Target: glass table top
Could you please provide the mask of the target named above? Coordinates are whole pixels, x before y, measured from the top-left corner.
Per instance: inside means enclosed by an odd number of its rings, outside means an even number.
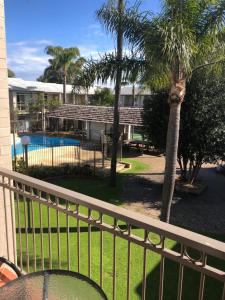
[[[60,300],[107,300],[106,296],[100,287],[93,281],[87,277],[75,272],[59,270],[49,270],[33,273],[28,274],[8,283],[0,289],[0,300]]]

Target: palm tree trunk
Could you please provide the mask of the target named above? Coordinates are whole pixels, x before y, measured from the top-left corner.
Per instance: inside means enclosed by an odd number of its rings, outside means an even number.
[[[170,211],[173,195],[175,183],[176,175],[177,150],[178,146],[179,137],[180,119],[180,112],[181,104],[172,103],[170,110],[170,115],[167,134],[166,157],[165,173],[163,189],[163,195],[162,204],[161,219],[162,221],[169,222],[170,215]]]
[[[122,24],[120,25],[118,29],[117,38],[117,61],[118,65],[116,78],[115,91],[114,112],[113,134],[112,141],[112,151],[111,166],[110,181],[110,185],[112,186],[116,186],[116,176],[117,156],[118,147],[119,135],[120,135],[119,130],[119,107],[118,107],[121,90],[122,72],[121,66],[120,62],[122,61],[123,41],[123,31]],[[118,0],[118,10],[121,16],[122,16],[124,9],[124,0]]]
[[[172,83],[169,99],[170,107],[170,114],[167,133],[166,156],[166,160],[164,181],[162,199],[161,220],[169,223],[170,217],[170,213],[173,196],[175,184],[176,176],[176,168],[178,148],[179,137],[180,123],[180,116],[181,104],[184,98],[185,92],[186,83],[184,79],[181,79]]]
[[[136,106],[135,105],[135,85],[133,82],[132,91],[132,107]]]
[[[67,103],[66,102],[66,92],[67,78],[66,70],[64,70],[63,77],[63,104]]]

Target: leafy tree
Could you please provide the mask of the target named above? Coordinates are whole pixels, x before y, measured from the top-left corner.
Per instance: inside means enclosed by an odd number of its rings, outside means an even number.
[[[117,32],[119,27],[123,28],[123,36],[135,51],[136,57],[129,58],[125,57],[119,61],[112,55],[105,55],[101,61],[97,64],[93,64],[90,73],[86,77],[86,82],[91,81],[92,77],[98,78],[115,78],[117,67],[119,63],[125,77],[129,76],[136,73],[136,80],[141,81],[153,88],[160,88],[164,87],[168,94],[168,99],[170,106],[170,115],[168,123],[167,137],[165,173],[163,191],[161,220],[169,222],[170,212],[174,189],[176,173],[176,164],[180,125],[180,117],[181,105],[184,101],[186,90],[186,81],[198,70],[208,67],[218,67],[225,61],[224,52],[224,24],[225,0],[178,0],[163,0],[161,13],[155,15],[149,12],[140,14],[138,5],[124,11],[122,18],[118,17],[117,9],[105,9],[101,15],[102,21],[110,32]]]
[[[10,69],[8,69],[8,77],[11,78],[15,78],[16,76],[14,72]]]
[[[166,153],[166,161],[163,191],[161,220],[169,222],[170,212],[174,189],[176,173],[176,163],[179,137],[181,104],[183,103],[186,91],[186,83],[195,71],[208,66],[212,66],[224,62],[224,23],[225,1],[221,0],[178,0],[164,0],[161,12],[155,16],[150,13],[139,13],[137,9],[130,10],[123,16],[124,32],[124,36],[129,43],[133,45],[142,58],[147,62],[142,79],[152,87],[164,87],[168,92],[168,99],[170,106],[170,115],[168,123]],[[110,22],[108,26],[112,30],[118,28],[118,21],[115,13],[112,11],[104,17]]]
[[[225,151],[224,147],[225,143],[225,112],[224,108],[225,86],[225,81],[222,77],[215,81],[215,76],[200,73],[194,75],[190,83],[187,84],[186,94],[181,113],[181,124],[179,136],[179,144],[177,158],[180,167],[182,179],[192,184],[196,180],[203,163],[211,163],[216,161],[225,157]],[[143,115],[144,129],[145,135],[152,145],[164,152],[166,148],[166,130],[169,117],[168,92],[161,91],[152,95],[149,100],[145,102]]]
[[[123,28],[123,36],[135,51],[136,59],[124,57],[119,62],[114,55],[105,55],[99,63],[92,66],[87,82],[95,73],[95,78],[115,78],[117,67],[119,63],[125,77],[136,74],[136,78],[153,88],[160,88],[164,87],[168,94],[168,99],[170,106],[170,117],[168,122],[165,173],[163,191],[161,220],[169,222],[171,205],[174,189],[176,173],[176,162],[177,156],[180,125],[180,117],[181,105],[184,101],[186,90],[186,83],[193,73],[203,68],[218,66],[225,61],[224,52],[224,23],[225,1],[221,0],[178,0],[164,0],[161,12],[156,15],[149,13],[139,13],[139,9],[138,5],[124,11],[122,18],[118,18],[118,11],[114,9],[104,9],[101,15],[101,20],[110,32],[117,32],[119,27]]]
[[[37,81],[52,83],[64,84],[63,83],[63,77],[61,72],[53,67],[54,66],[50,65],[44,71],[43,75],[41,75],[38,79],[37,77]],[[81,57],[75,62],[72,62],[69,67],[67,73],[67,84],[73,84],[74,80],[78,75],[81,71],[82,67],[85,62],[85,59]]]
[[[38,128],[39,124],[40,121],[39,118],[40,114],[41,116],[41,127],[44,132],[46,128],[46,112],[49,112],[61,105],[60,100],[56,98],[46,99],[45,100],[44,95],[42,92],[40,95],[39,93],[38,99],[37,101],[29,103],[29,115],[31,120],[31,124],[33,121]]]
[[[63,102],[66,103],[66,85],[68,81],[73,81],[74,77],[75,77],[77,72],[79,72],[84,62],[84,58],[80,57],[80,52],[77,47],[69,48],[65,48],[58,46],[49,46],[45,49],[47,54],[53,57],[52,59],[49,59],[50,66],[45,71],[43,76],[38,80],[42,81],[46,81],[50,80],[50,82],[54,82],[63,83]],[[62,82],[61,81],[60,77],[62,78]]]
[[[91,103],[93,105],[108,106],[112,106],[114,102],[114,96],[111,90],[112,89],[106,88],[100,88],[96,90],[92,100]]]
[[[37,81],[50,83],[56,83],[61,84],[63,83],[63,79],[60,73],[56,69],[51,66],[48,66],[44,71],[43,75],[37,78]]]

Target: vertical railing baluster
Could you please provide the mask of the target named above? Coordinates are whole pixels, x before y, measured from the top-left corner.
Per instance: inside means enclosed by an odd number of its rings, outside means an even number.
[[[11,189],[13,185],[13,182],[9,177],[8,181],[9,179],[9,185],[10,200],[11,216],[11,221],[12,229],[11,227],[13,238],[13,252],[14,262],[17,263],[16,250],[16,240],[15,242],[16,235],[15,228],[16,230],[15,223],[15,218],[14,201],[14,197],[11,190],[10,189]]]
[[[201,273],[200,281],[199,292],[199,298],[197,299],[202,300],[204,299],[204,295],[205,279],[205,274]],[[206,267],[205,266],[207,262],[207,257],[206,253],[203,253],[202,256],[202,267]]]
[[[160,278],[159,295],[159,299],[162,300],[163,300],[164,284],[164,278],[165,262],[165,257],[161,255],[160,268]],[[165,239],[166,238],[162,237],[162,250],[164,249],[165,245]]]
[[[91,225],[92,224],[88,223],[88,277],[91,278]],[[92,210],[88,209],[88,220],[90,220],[91,216],[91,211]]]
[[[33,244],[33,248],[34,264],[34,270],[35,272],[37,268],[36,267],[36,238],[35,227],[34,212],[34,204],[32,199],[31,201],[31,210],[32,226],[32,234]],[[31,195],[34,196],[34,192],[32,188],[31,189]]]
[[[48,227],[48,236],[49,252],[49,268],[52,269],[52,247],[51,232],[51,213],[50,208],[48,205],[47,211]],[[47,197],[47,201],[49,202],[51,201],[50,196],[48,193]]]
[[[66,214],[66,224],[67,240],[67,269],[70,270],[70,235],[69,220],[69,216],[70,215]],[[69,209],[69,203],[67,200],[66,208],[67,212]]]
[[[58,253],[58,268],[61,269],[61,247],[60,232],[60,226],[59,213],[58,209],[59,203],[59,199],[57,196],[56,201],[56,206],[57,204],[56,213],[57,231],[57,237]]]
[[[17,212],[18,227],[19,239],[19,249],[20,265],[20,269],[23,270],[23,258],[22,245],[22,241],[21,224],[20,207],[20,201],[18,192],[16,192],[16,196]],[[15,185],[16,190],[19,190],[19,186],[17,181]]]
[[[100,227],[100,285],[102,289],[103,287],[103,231]],[[100,217],[100,222],[102,225],[103,220],[103,216],[101,212]]]
[[[116,298],[116,236],[115,232],[114,233],[113,236],[113,300],[117,299]],[[117,221],[118,220],[114,219],[114,231],[115,231],[116,231],[117,225]]]
[[[147,249],[148,248],[144,247],[143,256],[143,271],[142,288],[142,300],[145,300],[146,298],[146,276],[147,260]],[[144,242],[146,242],[147,241],[148,233],[145,229],[144,236]]]
[[[182,261],[179,266],[179,272],[178,287],[177,300],[181,300],[182,299],[183,283],[184,266],[182,263]],[[181,258],[183,258],[184,254],[184,246],[182,243],[181,248]]]
[[[43,230],[43,221],[42,210],[42,206],[40,202],[39,204],[39,213],[40,229],[40,236],[41,252],[41,265],[43,271],[44,269],[44,247]],[[39,199],[41,196],[41,191],[38,191]]]
[[[79,274],[80,272],[80,221],[81,220],[77,219],[77,258],[78,262],[77,263],[77,268]],[[79,216],[79,205],[77,205],[77,213]]]
[[[7,257],[9,260],[9,246],[8,231],[8,227],[7,214],[7,210],[6,195],[5,187],[3,187],[3,197],[4,207],[5,223],[5,229],[6,239],[7,253]],[[3,183],[5,183],[5,178],[4,176],[2,177]]]
[[[222,299],[220,300],[225,300],[225,284],[224,282],[223,290]]]
[[[130,279],[131,263],[131,243],[129,239],[128,241],[128,254],[127,269],[127,300],[131,299],[130,298]],[[132,226],[128,225],[128,235],[130,238],[131,231],[131,227]]]
[[[30,269],[29,262],[29,238],[28,234],[27,219],[28,215],[27,214],[27,200],[25,196],[25,186],[23,183],[22,187],[23,195],[24,213],[24,222],[25,228],[26,244],[26,255],[27,265],[26,263],[27,267],[27,271],[29,274]]]

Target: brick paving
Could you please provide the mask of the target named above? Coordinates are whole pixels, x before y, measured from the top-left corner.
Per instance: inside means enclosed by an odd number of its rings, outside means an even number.
[[[204,165],[200,173],[200,178],[204,180],[208,183],[208,188],[201,196],[189,195],[179,195],[175,193],[171,214],[171,223],[195,231],[204,233],[225,234],[225,177],[215,171],[215,165]],[[124,201],[124,207],[158,219],[160,215],[161,201],[162,187],[164,172],[164,166],[165,162],[164,157],[150,156],[145,155],[134,159],[150,165],[150,170],[141,174],[128,175],[125,180],[122,196],[122,200]]]

